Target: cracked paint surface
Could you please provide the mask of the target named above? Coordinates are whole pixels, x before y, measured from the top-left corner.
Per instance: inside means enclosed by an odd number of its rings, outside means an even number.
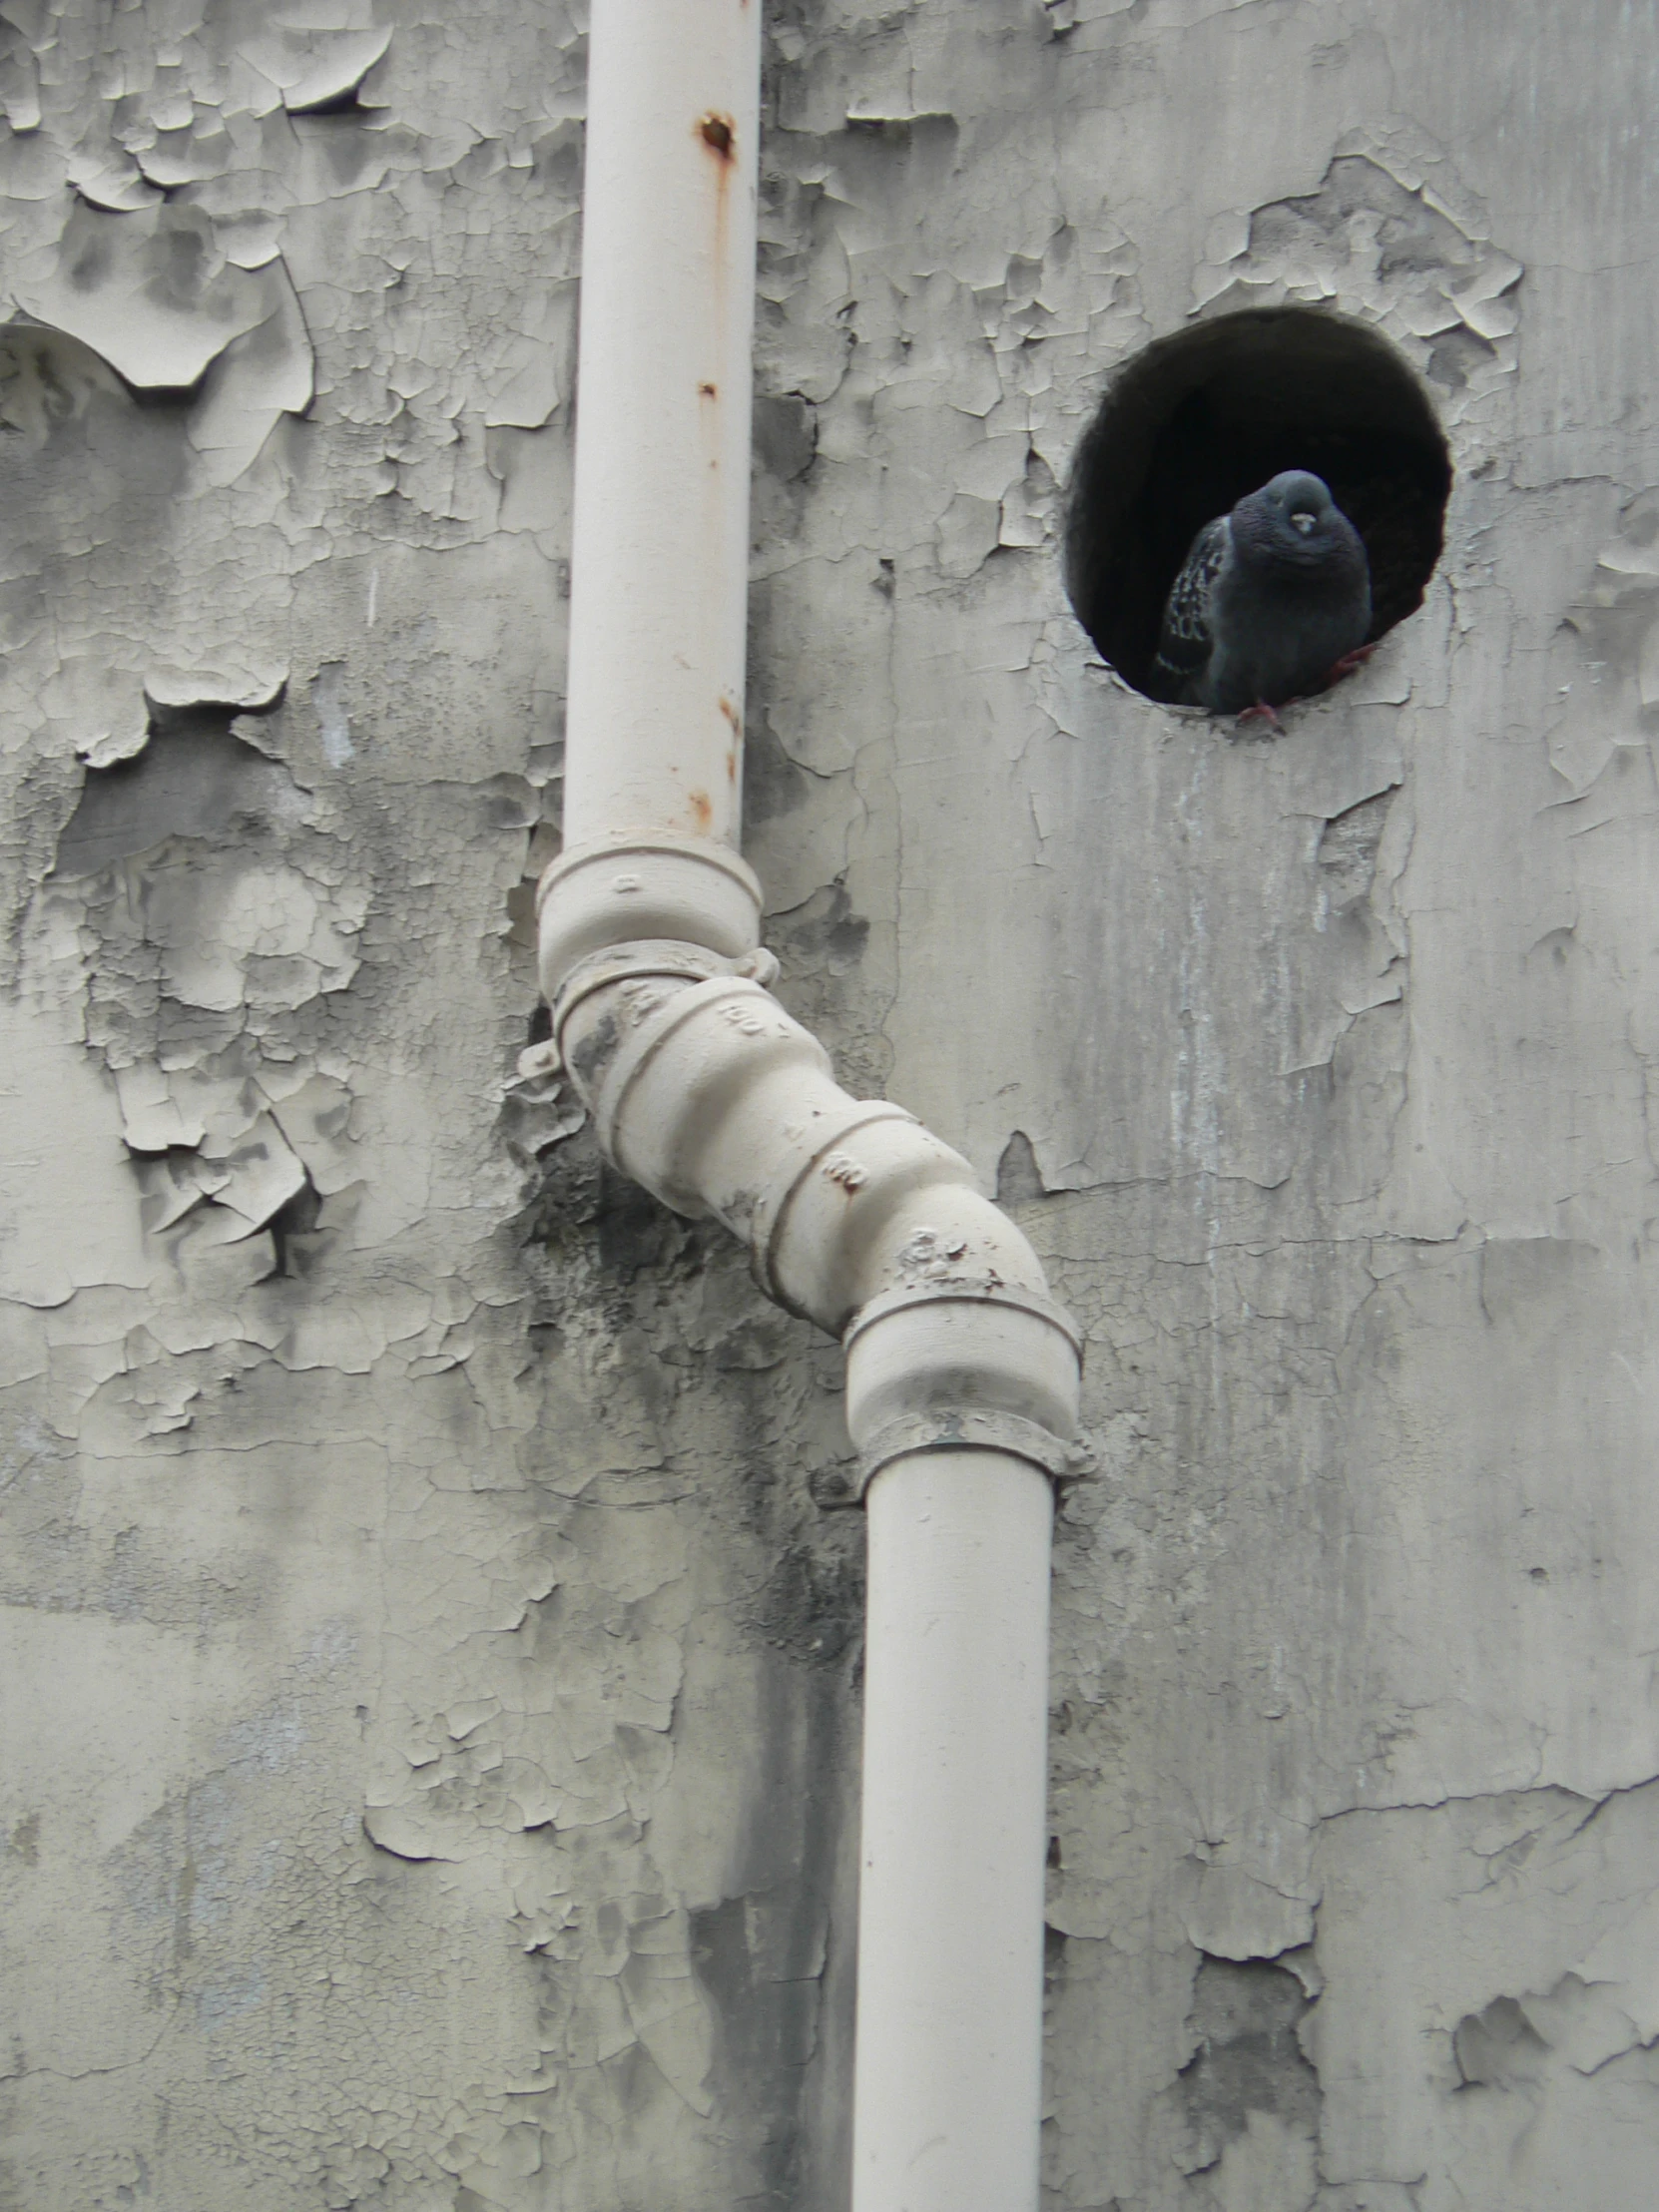
[[[845,1080],[905,1102],[1001,1188],[1085,1329],[1096,1479],[1068,1490],[1056,1554],[1046,2212],[1526,2212],[1643,2201],[1655,2140],[1654,1337],[1651,1283],[1659,573],[1650,176],[1633,151],[1655,107],[1653,8],[1434,8],[1364,0],[782,0],[768,12],[747,817],[792,1008],[828,1038]],[[0,1587],[6,1636],[0,1798],[0,2206],[224,2212],[692,2212],[839,2206],[845,2185],[862,1524],[845,1512],[837,1354],[758,1298],[735,1251],[615,1178],[555,1082],[515,1080],[534,1000],[528,886],[558,841],[585,19],[557,4],[0,4],[0,394],[5,1085],[0,1231]],[[1457,468],[1439,575],[1364,672],[1261,743],[1139,699],[1102,668],[1064,602],[1057,546],[1069,461],[1111,368],[1192,320],[1279,301],[1330,306],[1382,330],[1427,381]]]

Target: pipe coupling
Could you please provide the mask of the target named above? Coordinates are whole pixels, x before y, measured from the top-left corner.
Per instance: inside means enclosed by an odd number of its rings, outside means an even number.
[[[1054,1478],[1074,1477],[1088,1470],[1089,1453],[1075,1442],[1080,1398],[1081,1340],[1068,1314],[1047,1296],[987,1279],[976,1280],[924,1280],[872,1299],[854,1318],[845,1334],[847,1425],[858,1454],[857,1495],[890,1460],[915,1452],[983,1447],[1024,1459]]]
[[[682,839],[663,831],[625,831],[560,853],[544,870],[537,891],[540,978],[544,995],[553,1003],[571,970],[583,960],[610,947],[647,940],[668,940],[705,948],[730,960],[740,959],[758,946],[763,893],[756,874],[736,852],[712,839]]]

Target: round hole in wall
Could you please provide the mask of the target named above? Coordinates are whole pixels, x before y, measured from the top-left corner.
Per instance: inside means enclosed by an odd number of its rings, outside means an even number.
[[[1068,495],[1064,574],[1073,609],[1108,664],[1148,698],[1165,599],[1198,529],[1284,469],[1308,469],[1322,476],[1365,540],[1372,569],[1375,641],[1417,607],[1441,551],[1451,465],[1433,407],[1411,368],[1383,336],[1368,327],[1313,308],[1254,309],[1216,319],[1149,345],[1113,377],[1078,451]]]

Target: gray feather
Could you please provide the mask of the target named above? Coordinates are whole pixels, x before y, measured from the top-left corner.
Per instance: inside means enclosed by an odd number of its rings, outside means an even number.
[[[1181,700],[1189,683],[1200,676],[1211,655],[1210,600],[1212,587],[1231,546],[1230,517],[1220,517],[1207,524],[1197,535],[1167,598],[1154,670],[1161,691],[1174,700]]]

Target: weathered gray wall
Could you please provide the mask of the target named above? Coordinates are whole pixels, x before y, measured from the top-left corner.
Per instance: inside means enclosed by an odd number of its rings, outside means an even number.
[[[1427,0],[781,0],[770,11],[750,807],[792,1005],[826,1030],[849,1081],[890,1090],[1000,1180],[1089,1334],[1089,1419],[1103,1474],[1068,1500],[1056,1564],[1050,2202],[1071,2212],[1610,2212],[1647,2202],[1659,2149],[1659,1597],[1651,1264],[1659,582],[1654,6]],[[5,2],[1,355],[5,763],[3,1911],[5,2205],[21,2212],[724,2212],[741,2203],[830,2212],[844,2185],[860,1526],[837,1511],[837,1355],[758,1301],[733,1250],[619,1187],[557,1096],[510,1087],[534,999],[524,897],[557,814],[584,42],[560,0]],[[1057,487],[1108,369],[1191,316],[1279,298],[1323,301],[1382,327],[1430,378],[1458,467],[1444,564],[1424,606],[1360,677],[1261,744],[1133,697],[1098,666],[1059,585]]]

